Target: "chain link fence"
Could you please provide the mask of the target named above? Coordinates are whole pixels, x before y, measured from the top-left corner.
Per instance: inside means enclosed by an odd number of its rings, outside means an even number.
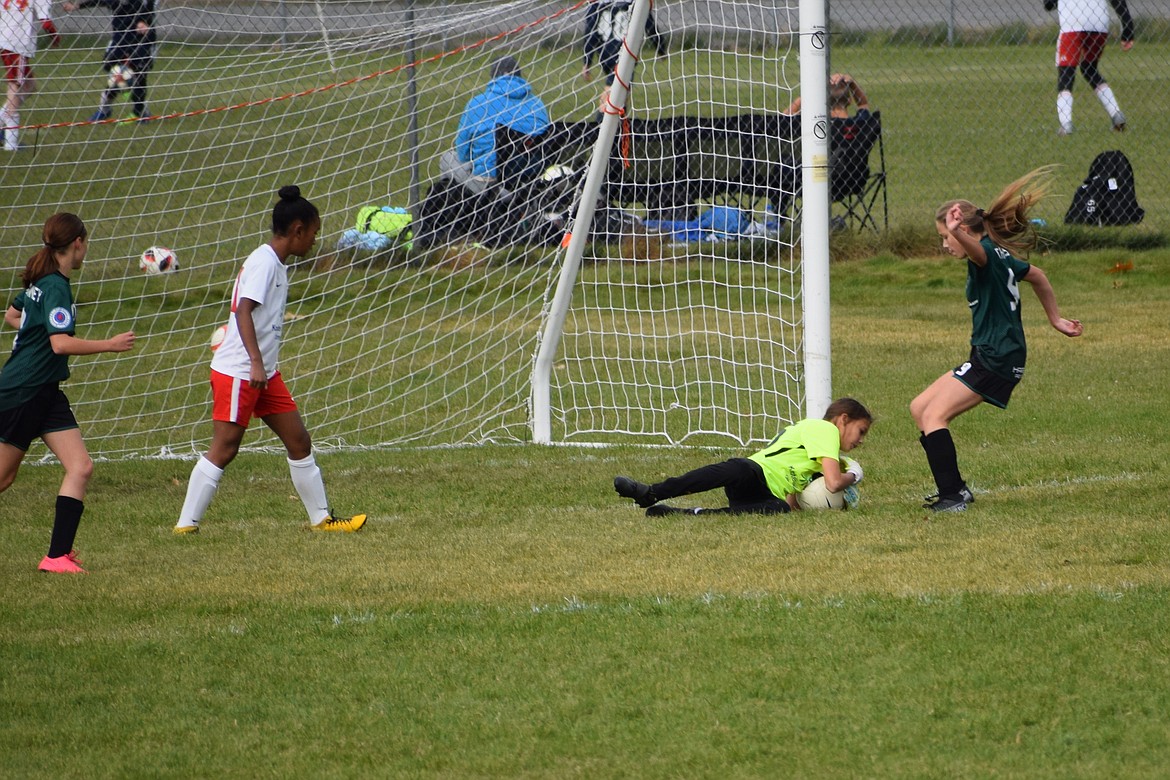
[[[1047,225],[1125,223],[1129,232],[1163,234],[1170,228],[1170,140],[1165,129],[1164,75],[1170,72],[1170,0],[1137,0],[1123,5],[1133,19],[1132,47],[1124,40],[1129,32],[1109,0],[1060,0],[1061,9],[1045,10],[1046,0],[959,2],[955,0],[834,0],[830,4],[832,69],[852,76],[863,87],[873,107],[882,111],[891,225],[929,224],[935,207],[948,198],[961,197],[985,204],[1013,179],[1040,165],[1057,164],[1051,195],[1036,211]],[[1062,10],[1066,27],[1092,27],[1093,18],[1105,16],[1109,31],[1095,68],[1068,66],[1058,80],[1057,53]],[[1100,153],[1120,151],[1133,167],[1137,208],[1124,207],[1113,217],[1108,201],[1126,196],[1124,176],[1105,176],[1099,193],[1088,192],[1091,166]]]
[[[1170,0],[1131,0],[1126,6],[1133,19],[1133,46],[1123,48],[1122,21],[1109,0],[1059,0],[1066,8],[1108,18],[1109,32],[1094,79],[1108,86],[1107,97],[1075,69],[1063,110],[1073,132],[1062,136],[1058,105],[1057,42],[1060,28],[1058,10],[1045,10],[1046,0],[828,0],[832,69],[853,76],[882,117],[890,227],[925,224],[937,203],[953,197],[988,200],[1007,182],[1040,165],[1057,164],[1052,196],[1040,209],[1045,222],[1061,224],[1094,159],[1103,152],[1120,150],[1133,167],[1137,202],[1145,213],[1139,229],[1162,233],[1170,229],[1169,145],[1164,130],[1162,75],[1170,71]],[[403,0],[372,5],[346,2],[175,3],[159,0],[158,21],[165,46],[229,35],[234,45],[251,39],[347,41],[376,32],[402,30],[408,19],[424,24],[444,20],[444,43],[451,47],[532,21],[533,8]],[[654,10],[675,51],[701,45],[732,49],[759,45],[789,47],[795,34],[800,0],[657,0]],[[542,24],[565,53],[579,50],[583,7],[564,13],[572,3],[549,1],[536,10],[552,18]],[[90,11],[69,15],[61,24],[71,33],[99,36],[109,23],[108,14]],[[1124,115],[1124,133],[1114,130],[1113,114]],[[224,29],[220,17],[247,20]],[[468,18],[476,22],[465,30],[458,20]],[[469,18],[461,9],[481,8]]]

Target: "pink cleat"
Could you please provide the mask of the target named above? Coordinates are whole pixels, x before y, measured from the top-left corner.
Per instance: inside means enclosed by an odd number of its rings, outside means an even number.
[[[87,573],[76,561],[73,553],[54,558],[47,557],[43,558],[38,567],[38,571],[53,573]]]

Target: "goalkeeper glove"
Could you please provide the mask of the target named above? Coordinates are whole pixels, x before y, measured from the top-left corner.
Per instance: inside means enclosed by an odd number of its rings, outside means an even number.
[[[856,508],[859,502],[859,492],[855,486],[849,486],[844,491],[844,498],[847,508],[851,509]]]
[[[844,472],[854,475],[854,485],[858,484],[862,479],[864,473],[859,463],[851,458],[843,457],[842,460],[842,464],[846,467]]]

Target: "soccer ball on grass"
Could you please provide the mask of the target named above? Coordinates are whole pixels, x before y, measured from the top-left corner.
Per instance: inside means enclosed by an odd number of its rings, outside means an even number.
[[[140,258],[140,269],[148,275],[155,275],[177,271],[179,267],[176,255],[173,251],[165,247],[153,246],[144,251]]]

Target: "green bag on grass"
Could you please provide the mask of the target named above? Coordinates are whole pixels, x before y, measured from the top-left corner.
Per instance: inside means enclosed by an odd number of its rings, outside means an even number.
[[[413,216],[404,208],[384,206],[368,206],[359,209],[356,227],[359,233],[374,232],[396,239],[408,250],[412,247],[413,232],[410,228]]]

